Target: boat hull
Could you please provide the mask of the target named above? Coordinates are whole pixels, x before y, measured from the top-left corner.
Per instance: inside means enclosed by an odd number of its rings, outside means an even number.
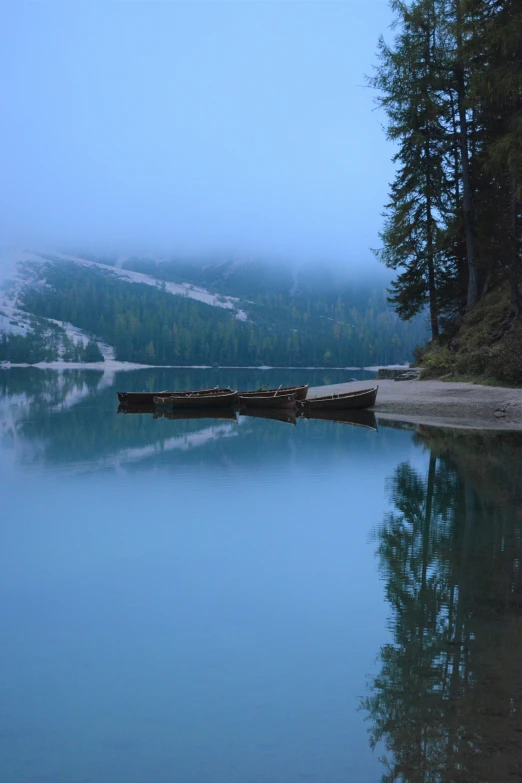
[[[265,389],[254,391],[239,392],[239,397],[244,398],[252,397],[259,398],[270,397],[274,396],[277,391],[277,396],[291,394],[295,394],[295,400],[305,400],[310,385],[306,385],[291,387],[281,387],[278,389]]]
[[[157,398],[154,398],[155,403],[160,405],[166,408],[179,410],[182,409],[228,407],[237,405],[238,399],[238,395],[237,391],[221,391],[213,394],[176,395],[172,395],[167,398],[159,398],[160,402],[156,403]]]
[[[294,393],[289,394],[280,394],[269,396],[255,396],[239,395],[239,405],[244,408],[265,409],[273,409],[287,407],[294,407],[296,398]]]
[[[207,395],[218,390],[219,387],[213,387],[213,388],[197,390],[181,391],[167,390],[159,392],[119,392],[117,393],[120,404],[129,405],[150,405],[159,404],[154,402],[155,398],[161,398],[173,395],[184,394],[202,394]],[[223,391],[232,391],[226,389]]]
[[[373,388],[336,395],[313,398],[298,403],[298,407],[304,411],[327,410],[333,411],[338,410],[358,410],[372,407],[376,401],[378,386]]]

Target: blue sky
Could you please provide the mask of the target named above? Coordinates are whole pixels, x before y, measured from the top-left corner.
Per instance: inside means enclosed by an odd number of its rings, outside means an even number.
[[[331,259],[351,264],[374,264],[369,248],[375,245],[392,170],[390,145],[386,143],[371,91],[364,86],[364,75],[372,71],[379,34],[389,35],[391,13],[385,0],[234,2],[23,2],[3,3],[0,20],[0,83],[4,116],[0,129],[0,228],[4,242],[90,245],[110,248],[286,257],[303,260]]]

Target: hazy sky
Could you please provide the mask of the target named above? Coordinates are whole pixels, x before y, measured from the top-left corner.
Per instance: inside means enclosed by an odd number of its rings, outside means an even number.
[[[379,33],[386,33],[391,17],[386,0],[223,2],[29,2],[3,2],[0,14],[0,79],[2,111],[0,130],[0,243],[93,243],[126,249],[137,247],[197,253],[210,251],[369,261],[381,222],[380,216],[392,175],[391,150],[385,140],[370,90],[364,86],[364,75],[372,70]]]

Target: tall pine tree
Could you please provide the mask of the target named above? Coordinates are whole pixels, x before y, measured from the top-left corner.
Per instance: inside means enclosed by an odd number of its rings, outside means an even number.
[[[391,4],[396,15],[396,25],[400,28],[392,48],[381,38],[379,42],[379,65],[369,82],[380,94],[377,100],[388,116],[387,137],[399,146],[393,160],[397,165],[397,174],[391,186],[390,201],[386,207],[384,228],[381,234],[383,246],[376,254],[387,266],[400,272],[393,283],[390,300],[403,318],[411,318],[428,304],[432,337],[439,336],[440,309],[438,277],[441,270],[441,249],[444,206],[450,186],[446,167],[447,148],[445,130],[448,108],[444,93],[445,83],[441,77],[439,63],[445,57],[439,26],[439,0],[424,0],[408,5],[398,0],[393,0]]]

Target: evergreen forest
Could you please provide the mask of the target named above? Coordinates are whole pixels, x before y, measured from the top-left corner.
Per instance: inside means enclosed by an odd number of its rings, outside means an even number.
[[[95,339],[73,341],[62,327],[40,318],[32,317],[31,322],[31,329],[26,334],[4,333],[0,336],[0,362],[7,362],[15,364],[35,364],[41,362],[50,362],[61,361],[71,363],[86,363],[101,362],[105,360]]]
[[[116,359],[147,364],[200,365],[354,366],[403,362],[409,359],[416,344],[423,341],[426,326],[422,316],[412,323],[403,323],[387,304],[384,287],[365,285],[304,285],[299,291],[291,292],[284,281],[278,286],[262,277],[243,281],[250,292],[250,298],[240,305],[247,311],[247,320],[240,320],[229,310],[200,302],[185,296],[168,293],[159,278],[156,286],[127,282],[115,275],[111,267],[85,266],[49,260],[42,264],[35,264],[31,271],[32,281],[19,295],[20,307],[40,317],[67,321],[114,347]],[[169,266],[163,266],[154,274],[168,280]]]
[[[518,0],[391,0],[395,20],[392,44],[380,38],[377,65],[368,82],[377,92],[377,102],[387,116],[386,134],[395,146],[396,175],[391,187],[377,257],[396,273],[391,289],[390,300],[401,317],[408,319],[428,307],[431,335],[456,353],[461,349],[458,339],[452,343],[462,319],[496,288],[506,292],[505,306],[488,335],[488,346],[479,346],[486,364],[493,344],[507,338],[512,340],[512,350],[520,351],[522,240],[522,3]]]

